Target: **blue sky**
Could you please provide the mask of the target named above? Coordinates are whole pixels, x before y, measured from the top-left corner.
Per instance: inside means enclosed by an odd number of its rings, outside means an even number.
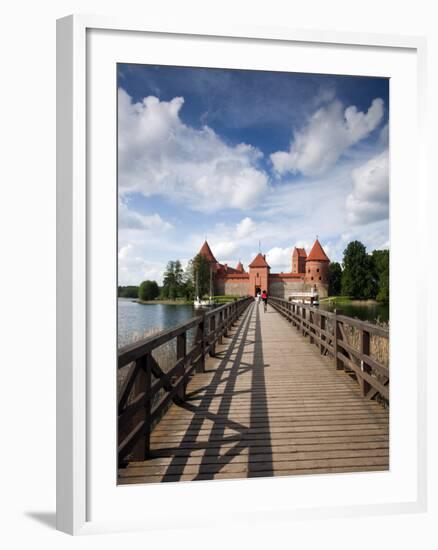
[[[369,249],[389,247],[388,122],[389,80],[380,78],[118,64],[119,108],[119,284],[136,284],[149,277],[160,282],[167,260],[179,259],[185,264],[198,250],[206,236],[218,260],[234,265],[241,260],[246,267],[257,251],[259,240],[274,272],[290,271],[290,254],[295,245],[310,247],[317,234],[331,260],[340,261],[346,244],[353,239],[360,239]]]

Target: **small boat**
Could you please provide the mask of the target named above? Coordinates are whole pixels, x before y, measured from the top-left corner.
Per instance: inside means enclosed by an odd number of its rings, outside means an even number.
[[[289,301],[296,303],[301,303],[314,306],[319,306],[319,296],[317,292],[313,289],[310,291],[295,292],[289,296]]]
[[[199,297],[197,297],[194,301],[194,307],[197,308],[207,307],[211,307],[215,305],[215,302],[211,297],[207,299],[199,299]]]
[[[208,299],[201,299],[199,298],[198,289],[199,285],[198,284],[198,277],[196,273],[196,297],[194,301],[194,308],[212,307],[216,305],[216,304],[212,296],[213,292],[213,287],[212,270],[210,266],[210,295]]]

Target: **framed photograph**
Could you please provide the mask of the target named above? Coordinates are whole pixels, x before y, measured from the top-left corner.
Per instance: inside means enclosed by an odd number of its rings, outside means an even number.
[[[120,530],[213,525],[218,517],[233,522],[421,511],[426,505],[425,410],[425,334],[420,324],[419,309],[428,294],[420,265],[425,251],[424,98],[424,41],[416,38],[268,29],[152,29],[136,22],[72,16],[58,21],[57,56],[58,164],[57,505],[58,529],[74,534]]]

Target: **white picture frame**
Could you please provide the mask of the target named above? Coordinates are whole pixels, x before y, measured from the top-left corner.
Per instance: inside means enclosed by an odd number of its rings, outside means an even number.
[[[298,45],[304,49],[312,47],[365,50],[375,59],[389,52],[409,56],[416,79],[412,85],[413,95],[418,102],[410,105],[412,116],[410,123],[417,126],[418,144],[410,160],[402,159],[391,173],[401,174],[402,163],[409,162],[407,173],[417,178],[407,202],[414,205],[412,232],[420,251],[426,242],[426,193],[424,129],[425,113],[425,40],[417,37],[340,33],[321,31],[303,31],[284,28],[241,28],[232,26],[228,29],[202,28],[181,28],[176,24],[153,28],[142,22],[91,16],[70,16],[57,21],[57,275],[58,283],[57,306],[57,529],[73,534],[120,530],[161,528],[165,525],[181,526],[190,520],[192,525],[209,525],[208,519],[192,513],[190,519],[169,509],[162,522],[155,517],[114,516],[115,507],[90,515],[98,486],[90,492],[95,470],[93,444],[96,429],[90,424],[96,397],[93,391],[93,370],[96,366],[94,351],[90,346],[95,324],[96,308],[91,303],[94,299],[90,255],[96,248],[90,240],[95,217],[103,213],[97,210],[90,182],[94,176],[90,156],[94,152],[90,137],[90,100],[94,64],[91,50],[101,47],[90,33],[95,32],[105,35],[107,47],[115,36],[129,35],[137,43],[143,37],[189,44],[191,40],[212,41],[210,54],[217,50],[218,40],[232,54],[246,44],[272,48]],[[403,460],[408,463],[412,481],[403,497],[389,492],[376,502],[358,498],[328,506],[321,499],[314,507],[310,501],[288,502],[281,493],[280,484],[288,483],[286,479],[253,480],[269,494],[278,494],[278,504],[269,511],[251,504],[251,490],[237,482],[212,482],[159,486],[150,489],[156,498],[159,490],[179,502],[191,492],[200,496],[214,490],[218,499],[226,499],[233,486],[239,487],[246,508],[240,517],[237,513],[236,520],[271,521],[276,518],[316,518],[337,515],[375,514],[424,511],[426,507],[426,332],[415,327],[415,343],[406,357],[415,357],[415,377],[411,386],[416,394],[413,426],[407,427],[407,437],[416,444]],[[391,188],[394,219],[402,222],[406,201],[393,198],[404,193]],[[414,311],[419,310],[419,296],[427,296],[426,275],[419,272],[413,304]],[[108,121],[108,139],[114,138],[116,119]],[[390,427],[395,439],[401,427],[396,417]],[[165,49],[166,60],[176,57],[170,46]],[[103,222],[114,228],[115,215],[111,215]],[[130,62],[129,44],[121,61]],[[391,271],[397,267],[397,250],[395,250]],[[296,480],[302,489],[312,480]],[[142,499],[141,488],[136,488],[136,498]],[[397,317],[397,310],[391,309],[391,318]],[[110,496],[102,491],[101,502]],[[391,361],[398,352],[391,349]],[[101,253],[111,255],[112,247]],[[115,157],[110,168],[115,171]],[[397,283],[391,278],[391,288]],[[109,429],[107,441],[112,437]],[[141,54],[147,57],[147,49]]]

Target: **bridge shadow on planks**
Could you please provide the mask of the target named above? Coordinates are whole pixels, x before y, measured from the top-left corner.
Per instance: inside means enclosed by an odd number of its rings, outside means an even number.
[[[130,462],[126,468],[119,471],[119,483],[152,483],[164,481],[208,480],[307,474],[376,471],[388,470],[389,464],[389,413],[377,403],[363,398],[358,384],[347,372],[336,370],[332,361],[325,357],[283,318],[269,308],[265,314],[262,306],[252,303],[217,349],[217,354],[207,359],[205,373],[196,374],[189,383],[185,402],[181,405],[173,404],[151,434],[151,455],[146,461]]]
[[[265,377],[265,368],[269,366],[264,364],[260,320],[260,308],[253,304],[246,312],[234,335],[230,337],[225,349],[217,353],[216,358],[220,362],[206,372],[212,372],[212,377],[208,384],[188,392],[186,402],[178,406],[194,414],[177,446],[153,451],[153,457],[171,457],[170,463],[163,473],[161,481],[180,481],[192,461],[191,456],[193,451],[205,450],[196,467],[197,473],[191,476],[193,480],[210,480],[215,478],[238,456],[244,454],[246,458],[246,468],[240,477],[272,476],[274,472],[269,424]],[[233,400],[242,396],[249,397],[248,410],[249,417],[247,422],[241,421],[243,410],[232,407]],[[251,379],[248,389],[239,389],[239,379]],[[203,427],[208,423],[208,438],[204,441],[198,440],[207,433]],[[262,464],[256,456],[260,450],[263,451]],[[253,436],[254,430],[258,430],[256,441]],[[253,316],[253,307],[257,310]]]

